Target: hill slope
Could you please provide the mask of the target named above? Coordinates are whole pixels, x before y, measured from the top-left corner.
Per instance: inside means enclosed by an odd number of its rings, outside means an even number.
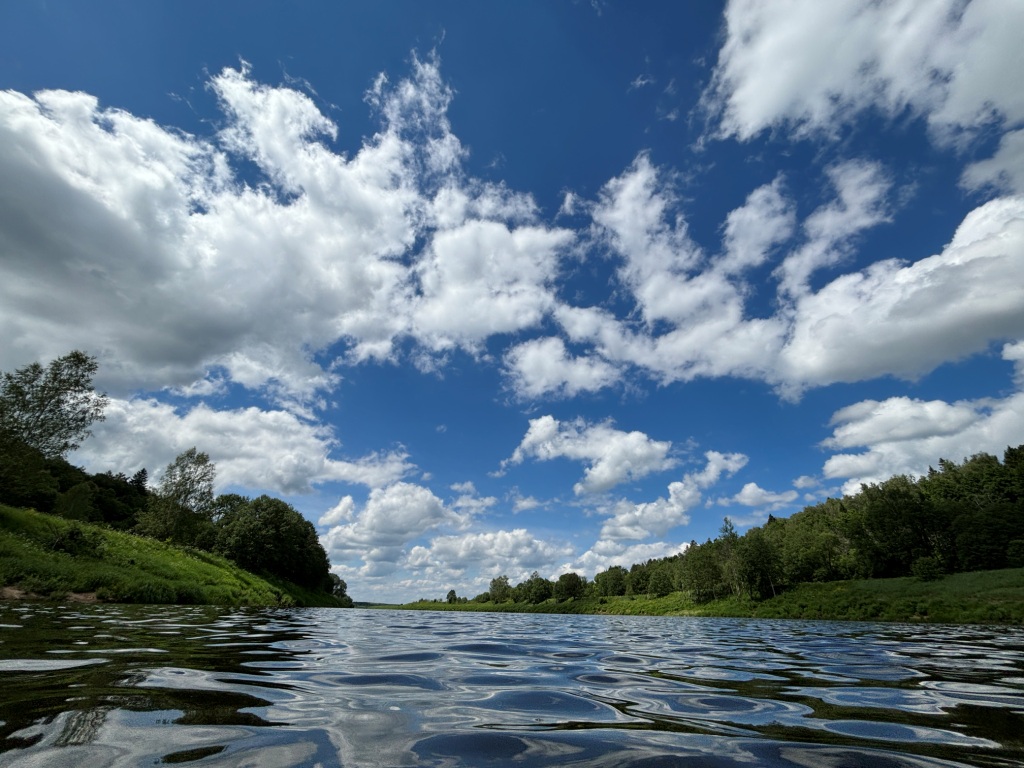
[[[338,606],[332,595],[307,591],[288,582],[261,577],[245,571],[224,558],[205,551],[179,548],[154,540],[41,513],[0,505],[0,584],[10,596],[26,595],[55,599],[80,594],[106,602],[203,604],[241,606],[286,606],[303,605]]]

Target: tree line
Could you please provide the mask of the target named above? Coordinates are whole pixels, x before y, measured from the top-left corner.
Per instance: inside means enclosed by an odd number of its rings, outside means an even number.
[[[94,423],[103,420],[107,397],[95,391],[92,380],[98,368],[94,357],[75,350],[44,367],[37,362],[12,372],[0,372],[0,504],[30,508],[78,521],[89,522],[223,555],[247,570],[284,579],[308,590],[333,594],[342,606],[352,606],[345,582],[330,572],[330,563],[312,524],[284,500],[265,495],[253,499],[235,494],[214,495],[216,468],[209,456],[193,447],[177,456],[164,470],[158,486],[151,489],[145,468],[131,475],[109,472],[91,474],[67,461],[66,455],[80,445]]]
[[[663,596],[680,591],[699,603],[731,596],[767,599],[798,583],[912,576],[933,580],[950,573],[1024,566],[1024,447],[1006,448],[1002,460],[983,452],[957,463],[943,458],[920,479],[899,474],[883,482],[862,485],[858,493],[809,506],[787,518],[768,517],[768,521],[740,535],[727,517],[716,538],[689,544],[681,553],[624,567],[616,565],[596,574],[592,581],[570,572],[551,582],[535,572],[527,580],[513,586],[506,575],[498,577],[472,601],[537,603],[586,597]],[[452,589],[446,598],[449,603],[464,601]]]

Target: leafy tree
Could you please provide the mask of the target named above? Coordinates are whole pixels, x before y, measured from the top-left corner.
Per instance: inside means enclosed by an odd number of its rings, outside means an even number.
[[[650,575],[648,582],[648,593],[658,597],[664,597],[674,591],[672,560],[664,559],[659,561],[652,563],[649,569]]]
[[[452,588],[447,594],[446,599],[447,604],[456,604],[458,601],[458,597],[456,591]]]
[[[94,357],[77,350],[54,360],[46,367],[37,362],[15,371],[0,373],[0,442],[18,441],[38,451],[46,458],[62,457],[79,446],[82,440],[90,434],[89,428],[94,422],[104,420],[103,411],[108,401],[106,395],[96,393],[91,379],[99,368]]]
[[[596,574],[594,579],[598,596],[618,596],[626,594],[628,572],[623,566],[612,566],[606,571]]]
[[[554,584],[553,589],[553,597],[560,602],[570,599],[576,599],[581,598],[585,595],[586,589],[586,581],[578,574],[574,572],[570,572],[561,575]]]
[[[527,602],[534,604],[542,603],[552,597],[553,593],[553,586],[552,582],[542,577],[538,571],[534,571],[526,582],[523,583],[523,599]]]
[[[764,598],[777,595],[776,586],[780,579],[781,565],[777,550],[761,528],[753,528],[739,540],[737,554],[738,555],[740,576],[750,596],[754,598]]]
[[[334,573],[330,573],[329,578],[331,586],[331,594],[338,600],[340,607],[352,608],[354,604],[351,598],[347,593],[347,586],[346,582]]]
[[[222,517],[217,526],[216,550],[247,570],[279,577],[310,589],[327,591],[332,589],[327,555],[319,541],[314,526],[285,501],[264,495],[236,507]]]
[[[511,598],[511,588],[507,575],[502,575],[491,580],[489,587],[490,600],[495,603],[505,602]]]
[[[177,456],[166,468],[158,490],[153,494],[147,507],[139,516],[138,528],[142,534],[177,543],[194,545],[211,544],[213,514],[215,509],[213,487],[216,470],[208,455],[193,447]]]

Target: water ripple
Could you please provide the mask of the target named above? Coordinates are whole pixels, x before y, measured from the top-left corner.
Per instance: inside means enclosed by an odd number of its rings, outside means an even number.
[[[0,605],[0,766],[196,764],[206,766],[607,766],[673,766],[688,762],[709,766],[878,766],[1024,765],[1024,629],[668,618],[425,613],[347,610],[221,610],[202,607],[58,606]]]

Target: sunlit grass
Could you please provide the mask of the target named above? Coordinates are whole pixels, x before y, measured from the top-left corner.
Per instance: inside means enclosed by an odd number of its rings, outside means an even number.
[[[267,579],[245,571],[224,558],[205,551],[176,547],[159,541],[35,512],[0,505],[0,586],[14,587],[43,598],[60,599],[71,593],[94,593],[100,601],[135,603],[243,605],[253,606],[335,605],[331,596],[306,591],[286,582]]]

